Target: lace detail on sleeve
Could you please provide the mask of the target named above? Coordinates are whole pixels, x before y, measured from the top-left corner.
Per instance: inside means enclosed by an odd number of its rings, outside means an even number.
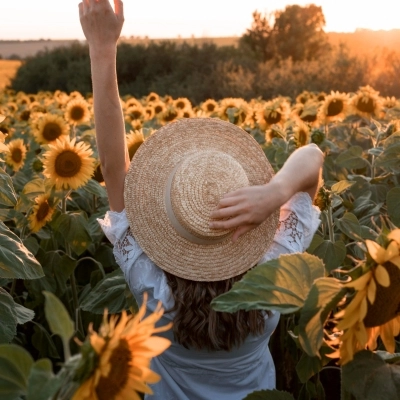
[[[291,245],[295,245],[296,243],[300,243],[302,236],[302,234],[298,227],[299,220],[296,214],[290,212],[286,219],[279,221],[278,228],[278,233],[285,233],[287,240]]]
[[[117,240],[114,245],[114,254],[116,258],[118,263],[121,267],[121,268],[129,262],[133,264],[143,251],[133,237],[129,227],[125,235],[122,240]]]

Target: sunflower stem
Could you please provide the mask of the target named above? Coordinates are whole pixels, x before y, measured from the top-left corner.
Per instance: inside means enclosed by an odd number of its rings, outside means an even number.
[[[62,341],[63,345],[64,355],[64,362],[67,362],[71,357],[71,353],[69,343],[69,341],[64,339]]]
[[[334,227],[332,211],[332,207],[328,207],[327,212],[327,221],[329,236],[329,240],[333,243],[335,243],[334,232]]]
[[[77,331],[81,332],[82,335],[84,335],[83,325],[79,306],[79,302],[78,298],[76,281],[75,276],[73,271],[70,276],[70,281],[72,296],[73,303],[73,307],[75,311],[75,326]],[[71,192],[71,190],[67,191],[62,199],[62,211],[65,215],[67,211],[67,198]],[[69,245],[66,241],[65,245],[65,249],[67,256],[71,258],[71,250]]]

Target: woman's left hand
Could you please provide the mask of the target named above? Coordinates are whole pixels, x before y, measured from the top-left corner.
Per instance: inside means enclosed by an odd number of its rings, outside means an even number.
[[[262,223],[277,209],[287,200],[285,194],[272,182],[264,185],[245,187],[226,194],[220,201],[216,209],[211,214],[212,221],[209,226],[214,229],[236,229],[232,237],[232,241],[236,241],[241,236]]]

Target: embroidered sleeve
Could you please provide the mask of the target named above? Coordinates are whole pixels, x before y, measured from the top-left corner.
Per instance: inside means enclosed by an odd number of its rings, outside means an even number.
[[[279,257],[278,255],[299,252],[304,252],[310,244],[312,238],[318,227],[320,222],[319,217],[320,212],[318,208],[312,205],[311,197],[306,193],[300,192],[291,198],[280,210],[280,217],[277,231],[275,235],[274,240],[264,257],[260,260],[259,264]]]

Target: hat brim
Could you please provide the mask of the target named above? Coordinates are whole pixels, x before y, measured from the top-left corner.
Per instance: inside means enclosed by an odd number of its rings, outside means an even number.
[[[242,274],[256,264],[266,252],[273,240],[279,220],[279,210],[275,211],[267,220],[256,228],[243,235],[235,242],[229,238],[219,243],[203,245],[193,243],[178,234],[169,220],[166,209],[164,192],[169,175],[176,165],[181,162],[186,155],[197,151],[215,149],[228,154],[241,164],[247,175],[250,186],[266,184],[273,177],[273,170],[260,146],[251,135],[235,125],[215,118],[193,118],[179,120],[164,126],[147,139],[139,148],[132,160],[125,180],[124,199],[127,216],[133,236],[150,259],[162,269],[179,277],[196,281],[219,281]]]

